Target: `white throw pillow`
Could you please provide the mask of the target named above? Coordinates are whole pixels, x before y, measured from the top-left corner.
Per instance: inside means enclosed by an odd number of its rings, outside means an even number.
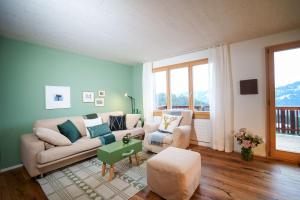
[[[126,126],[127,130],[129,130],[135,128],[135,127],[138,123],[141,117],[141,115],[139,114],[127,114],[126,117]]]
[[[72,144],[70,140],[66,137],[60,133],[56,131],[46,128],[36,128],[34,131],[36,136],[41,140],[50,144],[57,146],[65,146],[70,145]]]
[[[181,122],[182,116],[178,116],[166,114],[163,114],[162,117],[161,122],[159,128],[160,131],[164,132],[173,133],[174,129],[179,126],[180,122]]]
[[[88,138],[91,138],[90,133],[87,128],[87,127],[91,127],[102,124],[102,120],[101,117],[97,117],[99,118],[91,119],[83,119],[84,121],[84,123],[86,127],[86,134]]]

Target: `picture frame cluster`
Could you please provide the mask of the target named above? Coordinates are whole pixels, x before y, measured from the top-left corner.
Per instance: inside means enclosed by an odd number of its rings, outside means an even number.
[[[105,90],[100,90],[99,89],[98,94],[95,98],[94,92],[90,92],[90,91],[83,92],[83,103],[93,103],[93,101],[96,107],[100,107],[104,106],[104,102],[105,102],[104,98],[106,95],[106,94]]]

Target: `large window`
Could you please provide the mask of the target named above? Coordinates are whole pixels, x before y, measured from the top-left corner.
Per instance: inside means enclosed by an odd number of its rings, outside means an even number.
[[[167,92],[166,83],[166,71],[163,71],[155,73],[155,84],[155,101],[156,109],[161,110],[163,110],[167,108],[167,99],[166,90]]]
[[[182,68],[181,68],[170,70],[170,79],[171,99],[171,108],[174,109],[188,109],[189,107],[189,92],[188,73],[188,68],[186,67]]]
[[[153,69],[155,77],[155,110],[154,114],[162,114],[159,110],[170,109],[190,109],[194,111],[194,117],[199,118],[209,118],[209,71],[208,58],[200,60],[162,67]]]

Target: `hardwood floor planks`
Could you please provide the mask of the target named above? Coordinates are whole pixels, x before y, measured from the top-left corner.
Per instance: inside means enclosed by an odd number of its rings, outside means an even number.
[[[269,160],[262,158],[256,158],[251,162],[242,161],[239,154],[235,153],[227,153],[215,151],[210,149],[193,145],[189,148],[202,154],[202,175],[200,185],[193,195],[192,200],[227,200],[231,199],[252,200],[261,199],[270,200],[274,199],[291,200],[300,200],[300,167],[287,163]],[[6,200],[21,199],[47,199],[36,180],[30,178],[24,168],[19,168],[0,174],[0,199]],[[163,199],[146,188],[130,199],[133,200],[142,200],[146,199],[153,200]]]

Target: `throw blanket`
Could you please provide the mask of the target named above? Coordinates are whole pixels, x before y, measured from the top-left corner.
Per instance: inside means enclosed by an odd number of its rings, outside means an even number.
[[[109,133],[102,136],[99,136],[100,142],[101,140],[102,145],[106,145],[112,143],[116,141],[115,135],[111,134],[113,133]]]
[[[161,131],[158,131],[151,133],[148,139],[148,143],[154,145],[162,146],[163,145],[163,141],[164,137],[169,133],[159,132]]]

